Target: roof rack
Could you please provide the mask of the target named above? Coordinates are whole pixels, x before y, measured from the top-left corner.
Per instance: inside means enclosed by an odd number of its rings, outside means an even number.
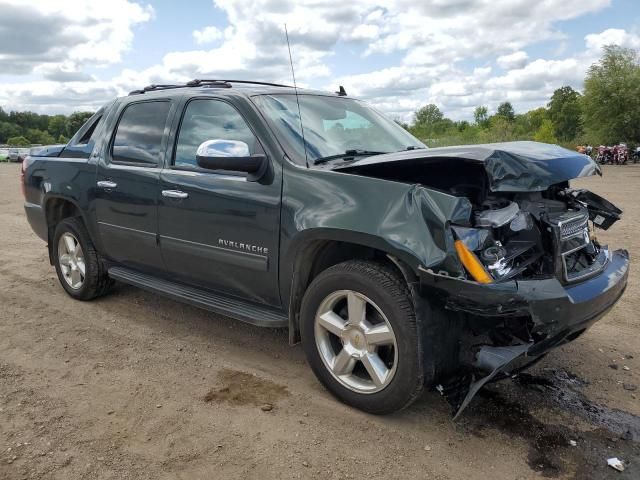
[[[275,87],[294,88],[292,86],[274,83],[242,80],[229,80],[207,79],[195,79],[183,84],[156,84],[148,85],[142,89],[130,91],[129,95],[143,94],[149,91],[153,91],[170,89],[194,87],[200,86],[226,88],[232,88],[232,83],[242,84],[272,86]]]
[[[227,80],[205,79],[200,80],[193,80],[189,82],[190,86],[198,86],[203,84],[218,83],[225,83],[230,84],[234,83],[241,84],[250,84],[269,86],[289,88],[293,88],[292,86],[288,85],[266,82],[255,81],[241,80]]]

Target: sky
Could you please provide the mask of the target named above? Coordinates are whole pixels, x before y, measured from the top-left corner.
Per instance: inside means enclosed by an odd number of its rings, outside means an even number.
[[[451,119],[472,119],[475,106],[486,105],[493,112],[502,101],[511,101],[517,113],[545,105],[554,90],[566,84],[580,90],[587,68],[599,59],[603,45],[616,44],[640,50],[640,3],[636,0],[313,0],[187,0],[180,1],[88,0],[0,0],[0,107],[6,110],[27,110],[51,114],[96,109],[108,100],[153,83],[180,83],[196,78],[244,79],[292,83],[284,29],[287,24],[298,86],[334,91],[342,84],[349,95],[367,100],[393,118],[410,122],[416,109],[433,102]]]

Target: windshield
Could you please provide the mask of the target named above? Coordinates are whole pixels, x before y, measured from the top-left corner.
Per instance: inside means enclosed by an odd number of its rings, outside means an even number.
[[[416,148],[426,148],[423,144],[401,127],[364,103],[353,99],[327,96],[301,94],[299,98],[307,157],[310,163],[315,163],[322,159],[335,156],[336,158],[352,156],[354,151],[360,154],[370,154],[387,153]],[[305,161],[305,151],[301,133],[297,102],[294,94],[257,95],[253,99],[282,139],[290,157]]]

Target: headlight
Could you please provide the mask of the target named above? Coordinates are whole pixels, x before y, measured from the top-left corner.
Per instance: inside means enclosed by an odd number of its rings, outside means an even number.
[[[490,283],[494,280],[485,269],[483,265],[475,254],[460,240],[455,240],[455,248],[459,258],[464,267],[473,278],[475,280],[481,283]]]

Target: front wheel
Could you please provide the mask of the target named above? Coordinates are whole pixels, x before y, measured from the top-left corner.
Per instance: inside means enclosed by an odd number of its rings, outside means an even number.
[[[301,309],[301,332],[303,345],[307,359],[316,376],[330,392],[345,403],[370,413],[383,414],[394,412],[411,404],[420,395],[424,384],[422,359],[418,329],[410,295],[402,277],[386,265],[365,261],[348,261],[327,269],[316,277],[305,294]]]

